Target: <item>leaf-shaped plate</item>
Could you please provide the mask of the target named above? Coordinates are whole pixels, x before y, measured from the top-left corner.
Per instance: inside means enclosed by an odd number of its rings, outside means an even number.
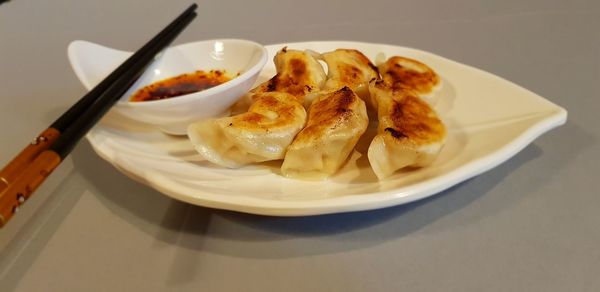
[[[402,204],[430,196],[490,169],[509,159],[543,133],[565,123],[567,114],[564,109],[525,89],[489,73],[419,50],[389,45],[334,41],[319,41],[271,45],[267,46],[270,60],[282,46],[297,49],[309,49],[321,52],[342,48],[356,48],[373,60],[381,52],[387,56],[400,55],[416,59],[429,65],[441,75],[444,85],[440,92],[441,96],[435,108],[448,127],[449,135],[447,143],[433,165],[424,168],[402,171],[383,181],[378,181],[371,169],[366,156],[366,150],[373,134],[372,127],[363,137],[345,166],[333,177],[325,181],[301,181],[281,177],[279,169],[281,162],[271,162],[234,169],[222,168],[201,160],[187,138],[167,135],[152,127],[128,119],[116,113],[110,113],[86,136],[99,155],[127,175],[173,198],[198,205],[264,215],[299,216],[373,209]],[[276,71],[271,61],[264,68],[257,82],[261,82],[273,76]],[[117,57],[111,66],[116,67],[120,61]],[[90,76],[77,76],[82,80],[89,80]]]

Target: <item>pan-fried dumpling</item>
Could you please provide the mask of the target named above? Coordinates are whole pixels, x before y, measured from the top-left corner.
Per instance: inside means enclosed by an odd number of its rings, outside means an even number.
[[[314,56],[310,52],[288,49],[285,47],[278,52],[274,58],[274,62],[276,67],[277,73],[274,77],[253,89],[250,93],[265,92],[271,92],[275,91],[288,93],[296,97],[300,103],[303,103],[306,95],[316,92],[322,88],[327,77],[323,68]]]
[[[307,104],[313,99],[312,95],[317,94],[324,84],[326,79],[326,75],[323,68],[312,53],[308,51],[295,50],[284,47],[275,55],[274,60],[277,74],[269,80],[262,83],[253,89],[232,106],[231,110],[232,114],[237,114],[245,112],[254,101],[253,94],[264,92],[284,92],[293,95],[302,104]],[[305,102],[305,97],[308,101]]]
[[[378,133],[372,141],[368,150],[368,158],[372,168],[379,179],[384,179],[400,169],[409,166],[419,167],[428,165],[433,161],[445,143],[446,137],[446,128],[433,109],[422,99],[413,92],[399,88],[394,90],[383,81],[371,81],[370,88],[370,94],[377,108],[379,121]]]
[[[327,80],[323,89],[324,91],[333,90],[338,90],[346,86],[353,90],[356,94],[364,100],[368,100],[368,86],[370,81],[379,77],[377,69],[364,54],[359,51],[351,49],[339,49],[322,54],[321,57],[327,64],[328,69]]]
[[[399,91],[411,91],[418,96],[424,99],[432,105],[437,101],[434,98],[435,92],[441,88],[441,80],[435,71],[428,66],[416,60],[398,56],[394,56],[378,66],[382,79],[392,90]]]
[[[335,173],[344,163],[368,125],[368,120],[365,103],[349,87],[343,87],[342,89],[317,97],[309,108],[309,115],[306,127],[300,131],[288,149],[281,169],[284,176],[307,179],[323,179]]]
[[[234,168],[250,163],[281,159],[284,157],[286,149],[296,135],[304,126],[306,119],[306,112],[304,108],[293,95],[283,92],[260,92],[253,95],[253,103],[247,112],[236,116],[205,120],[191,124],[188,128],[188,135],[198,152],[209,161],[225,167]]]
[[[361,98],[368,98],[368,85],[369,81],[378,77],[377,69],[360,51],[348,49],[338,49],[333,51],[322,54],[320,58],[327,63],[328,71],[327,80],[319,96],[312,103],[309,108],[309,115],[306,128],[300,132],[288,149],[282,168],[282,173],[287,176],[312,179],[325,178],[335,173],[344,163],[368,125],[368,118],[365,104],[356,93],[362,94]]]

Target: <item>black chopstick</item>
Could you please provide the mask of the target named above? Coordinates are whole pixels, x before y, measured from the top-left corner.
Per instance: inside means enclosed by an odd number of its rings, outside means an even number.
[[[187,9],[174,21],[99,84],[101,89],[93,88],[94,94],[87,94],[64,114],[35,140],[32,144],[28,146],[0,172],[0,226],[4,225],[16,212],[20,206],[70,152],[77,143],[129,88],[143,73],[145,69],[158,53],[170,44],[196,16],[194,10],[197,5],[193,4]]]
[[[104,92],[98,97],[96,101],[83,112],[61,135],[50,147],[49,149],[59,154],[61,158],[66,157],[77,143],[112,106],[133,84],[144,72],[146,68],[157,53],[173,41],[182,30],[196,17],[195,12],[186,16],[183,21],[179,26],[175,28],[173,33],[160,40],[157,46],[152,48],[145,54],[127,71],[118,79]]]
[[[76,119],[105,91],[132,66],[139,61],[143,54],[153,47],[173,29],[186,19],[187,16],[194,12],[197,7],[197,4],[192,4],[179,16],[147,43],[129,58],[84,96],[52,124],[51,127],[63,132]]]
[[[46,129],[39,134],[38,136],[7,164],[0,171],[0,195],[13,181],[17,179],[27,165],[33,161],[41,152],[49,148],[61,134],[70,125],[89,107],[97,100],[100,95],[104,92],[133,65],[140,60],[143,54],[158,44],[161,39],[165,38],[172,30],[185,21],[187,16],[194,12],[197,7],[197,4],[193,4],[181,14],[164,29],[141,48],[138,52],[134,54],[83,97]]]

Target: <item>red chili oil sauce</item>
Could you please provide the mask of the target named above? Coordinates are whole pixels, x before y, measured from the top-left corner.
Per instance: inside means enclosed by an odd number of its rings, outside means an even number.
[[[212,70],[207,72],[199,70],[193,73],[184,74],[156,82],[140,89],[129,99],[134,102],[160,100],[188,94],[204,90],[226,82],[232,79],[224,70]]]

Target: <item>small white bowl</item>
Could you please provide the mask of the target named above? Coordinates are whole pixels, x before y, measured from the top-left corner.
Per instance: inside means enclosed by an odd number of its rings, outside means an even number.
[[[222,39],[193,42],[169,48],[157,56],[155,61],[148,67],[146,71],[121,98],[113,108],[129,118],[157,126],[168,134],[185,135],[188,124],[202,119],[226,115],[230,106],[251,88],[267,60],[267,50],[261,45],[252,41],[232,39]],[[78,78],[88,90],[92,88],[129,57],[132,53],[113,49],[89,42],[77,40],[71,43],[68,48],[68,56],[71,64]],[[152,83],[182,74],[194,72],[198,70],[208,71],[213,70],[223,70],[233,75],[240,73],[240,75],[220,85],[198,92],[171,98],[153,101],[132,102],[128,99],[139,89]]]

